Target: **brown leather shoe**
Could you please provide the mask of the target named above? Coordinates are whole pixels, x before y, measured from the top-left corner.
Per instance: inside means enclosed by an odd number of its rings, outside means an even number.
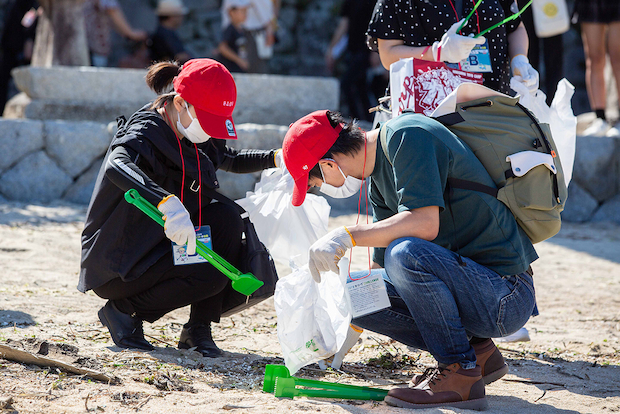
[[[486,341],[473,345],[476,355],[477,363],[481,368],[481,374],[486,385],[498,380],[509,372],[509,368],[504,359],[501,353],[491,339],[487,339]],[[410,383],[410,387],[414,387],[421,383],[433,368],[427,370],[423,373],[414,375]]]
[[[399,388],[390,390],[385,399],[386,404],[398,407],[416,409],[438,407],[454,407],[466,409],[483,410],[488,409],[488,402],[485,395],[484,384],[481,374],[480,366],[467,370],[461,368],[460,364],[455,363],[443,368],[437,368],[432,373],[428,374],[424,381],[414,388]]]

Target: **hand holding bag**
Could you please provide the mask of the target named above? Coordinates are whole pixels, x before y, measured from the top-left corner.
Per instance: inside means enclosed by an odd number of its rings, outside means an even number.
[[[244,227],[244,236],[242,240],[241,255],[242,259],[240,271],[252,273],[255,277],[264,282],[264,285],[258,289],[250,296],[246,296],[231,289],[224,301],[222,308],[222,316],[229,316],[246,309],[263,301],[273,296],[278,278],[274,261],[270,254],[264,245],[259,239],[253,224],[249,218],[249,214],[239,205],[232,200],[214,190],[208,189],[203,191],[204,194],[223,203],[233,206],[238,210],[242,218]]]

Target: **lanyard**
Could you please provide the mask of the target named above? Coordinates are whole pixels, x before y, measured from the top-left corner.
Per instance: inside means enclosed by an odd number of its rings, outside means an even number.
[[[479,14],[477,8],[476,1],[474,0],[472,0],[473,5],[474,3],[474,8],[476,15],[477,21],[477,25],[478,33],[480,33],[480,27]],[[453,0],[448,0],[455,14],[457,22],[459,21],[459,17],[456,9],[452,1]]]
[[[362,174],[362,183],[360,189],[360,194],[358,202],[358,213],[356,222],[356,226],[359,222],[361,207],[361,199],[363,194],[365,196],[366,210],[366,224],[369,224],[368,213],[368,199],[366,182],[364,177],[366,161],[367,151],[367,141],[366,132],[364,132],[365,146],[364,145],[365,152],[363,169]],[[352,259],[353,248],[350,252],[348,273],[350,280],[354,281],[362,279],[370,275],[371,273],[370,247],[367,247],[368,261],[369,266],[368,269],[368,274],[359,278],[353,279],[350,275],[350,271]]]
[[[185,169],[184,158],[182,152],[182,146],[181,141],[178,136],[170,118],[165,107],[164,106],[164,111],[177,140],[179,147],[179,154],[181,159],[182,171],[181,196],[180,197],[181,203],[183,204],[184,197],[185,177]],[[194,143],[196,153],[196,157],[198,169],[198,201],[199,213],[198,226],[200,229],[202,220],[201,193],[201,173],[199,155],[196,143]]]

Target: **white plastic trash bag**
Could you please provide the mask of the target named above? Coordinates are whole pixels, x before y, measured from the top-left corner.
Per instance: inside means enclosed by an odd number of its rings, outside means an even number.
[[[345,292],[345,288],[348,266],[348,258],[342,258],[339,264],[340,275],[330,272],[322,274],[321,283],[315,283],[309,271],[307,264],[301,267],[293,269],[292,273],[278,280],[274,297],[274,302],[278,321],[277,328],[278,336],[286,366],[292,375],[306,365],[321,361],[335,354],[342,346],[346,338],[351,319],[351,313]]]
[[[302,206],[295,207],[291,204],[294,182],[291,175],[276,168],[263,171],[260,181],[255,185],[254,192],[248,192],[245,198],[235,201],[247,211],[260,239],[269,250],[274,260],[288,266],[292,258],[298,266],[308,263],[308,251],[310,246],[323,235],[327,234],[330,206],[325,198],[308,193]]]
[[[539,90],[534,94],[530,93],[525,85],[512,78],[509,86],[520,95],[519,102],[536,116],[540,122],[548,124],[550,127],[554,142],[555,142],[562,165],[566,186],[568,187],[571,179],[575,155],[577,118],[574,116],[571,104],[571,100],[575,88],[568,80],[562,79],[559,83],[550,108],[546,103],[546,96],[543,92]]]

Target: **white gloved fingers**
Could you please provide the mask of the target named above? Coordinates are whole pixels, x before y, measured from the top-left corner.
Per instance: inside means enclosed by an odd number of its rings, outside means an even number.
[[[310,272],[313,279],[317,284],[321,282],[321,277],[320,272],[316,265],[315,266],[315,262],[311,256],[308,263],[308,267]]]
[[[190,234],[186,237],[188,237],[187,242],[187,253],[188,255],[192,255],[196,254],[196,236],[195,229],[193,233],[194,234]]]
[[[163,214],[163,219],[165,220],[164,229],[166,236],[175,243],[179,245],[188,244],[187,249],[187,253],[191,255],[195,254],[196,248],[196,236],[195,229],[190,217],[189,213],[179,199],[175,195],[170,195],[162,200],[157,207]]]
[[[275,154],[275,161],[276,167],[282,169],[282,170],[286,170],[285,161],[284,163],[283,153],[282,149],[278,149]]]
[[[320,282],[320,276],[315,275],[313,272],[331,271],[337,273],[339,272],[338,263],[348,249],[353,247],[355,243],[352,236],[346,227],[342,226],[332,231],[321,238],[311,245],[309,249],[309,267],[315,281]]]
[[[442,36],[441,40],[433,43],[432,48],[433,57],[436,61],[439,60],[451,63],[457,63],[467,58],[475,46],[480,44],[484,44],[486,40],[483,36],[477,38],[459,35],[456,32],[462,22],[462,20],[452,25],[448,31]]]

